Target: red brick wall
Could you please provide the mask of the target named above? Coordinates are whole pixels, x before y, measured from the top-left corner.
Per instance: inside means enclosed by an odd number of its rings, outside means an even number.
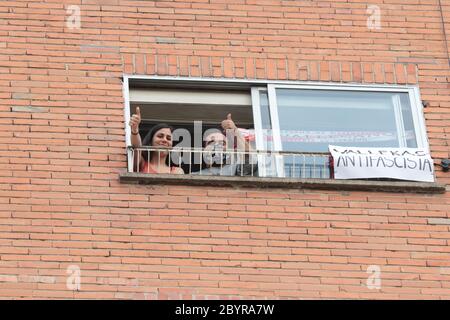
[[[118,183],[118,174],[126,169],[122,84],[123,73],[174,76],[279,79],[366,83],[419,84],[423,100],[431,102],[425,113],[431,150],[436,162],[449,157],[450,111],[450,0],[320,1],[202,0],[191,1],[49,0],[45,1],[0,1],[0,298],[254,298],[450,298],[450,193],[436,195],[239,188],[209,188],[182,186],[137,186]],[[369,30],[367,8],[372,3],[381,8],[381,30]],[[79,5],[81,9],[81,29],[67,28],[68,5]],[[367,268],[372,265],[380,266],[381,288],[369,289]],[[450,175],[436,166],[438,183],[450,183]],[[81,287],[77,291],[72,280],[77,267],[81,272]]]

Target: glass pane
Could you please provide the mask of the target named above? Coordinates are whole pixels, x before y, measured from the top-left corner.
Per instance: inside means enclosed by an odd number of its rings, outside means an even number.
[[[262,89],[259,93],[259,104],[261,117],[262,131],[262,136],[261,134],[263,145],[262,150],[273,150],[273,141],[271,120],[269,106],[268,95],[267,91],[262,91]],[[277,176],[276,164],[276,160],[275,156],[271,155],[267,155],[265,156],[262,155],[258,156],[259,170],[259,175],[261,176],[270,177]]]
[[[406,94],[399,94],[401,102],[402,114],[404,124],[406,139],[407,147],[412,148],[417,148],[417,142],[414,127],[413,119],[411,109],[412,111],[410,100],[408,94],[404,93]]]
[[[411,107],[407,93],[374,92],[322,90],[281,89],[277,89],[276,94],[283,151],[322,152],[327,152],[330,144],[342,146],[377,147],[384,147],[417,146],[412,119]]]
[[[263,133],[262,131],[264,150],[273,150],[273,144],[272,129],[268,97],[267,91],[260,91],[260,106],[261,118]]]

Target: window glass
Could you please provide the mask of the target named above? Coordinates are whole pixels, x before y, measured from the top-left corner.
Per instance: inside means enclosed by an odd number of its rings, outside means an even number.
[[[330,144],[345,146],[374,147],[397,147],[416,146],[416,142],[408,93],[373,92],[355,91],[284,89],[276,89],[276,97],[282,147],[283,151],[327,152]]]
[[[270,115],[269,104],[268,98],[267,91],[260,91],[260,98],[259,96],[260,101],[261,119],[263,133],[262,131],[264,150],[273,150],[273,143],[272,128]]]
[[[424,132],[423,117],[417,105],[418,89],[409,87],[392,87],[333,85],[268,83],[239,83],[214,85],[187,82],[183,85],[163,84],[163,81],[137,85],[129,90],[129,110],[125,111],[131,116],[138,105],[141,113],[140,133],[142,137],[156,124],[165,122],[173,126],[178,134],[174,134],[174,147],[190,148],[186,161],[179,164],[186,173],[204,170],[203,163],[191,159],[200,159],[203,151],[203,136],[206,131],[214,128],[221,130],[221,123],[230,114],[243,138],[248,142],[258,165],[257,175],[264,177],[331,178],[328,150],[330,144],[342,146],[367,147],[408,147],[413,148],[426,146],[426,132]],[[132,136],[128,130],[128,137]]]

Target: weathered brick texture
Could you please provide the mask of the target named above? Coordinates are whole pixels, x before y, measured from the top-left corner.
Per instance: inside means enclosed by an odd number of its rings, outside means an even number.
[[[32,1],[0,1],[0,298],[234,299],[239,298],[450,298],[450,193],[428,195],[392,193],[235,188],[213,188],[182,186],[139,186],[118,183],[118,174],[126,170],[122,75],[129,74],[252,79],[266,79],[363,83],[418,84],[423,98],[430,103],[425,115],[431,151],[437,163],[450,156],[450,0],[317,1],[246,0],[144,1],[104,0]],[[381,29],[371,31],[367,26],[369,4],[381,8]],[[81,271],[81,289],[73,291],[67,286],[68,266],[78,266]],[[372,265],[379,266],[381,271],[381,289],[369,289],[367,268]],[[81,7],[81,29],[70,29],[66,23],[70,16],[69,5]],[[436,166],[438,182],[450,184],[450,175]]]

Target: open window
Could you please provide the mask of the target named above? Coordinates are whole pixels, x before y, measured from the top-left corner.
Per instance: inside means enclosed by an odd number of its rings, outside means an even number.
[[[220,129],[220,123],[230,114],[241,131],[254,129],[251,94],[250,88],[240,87],[235,87],[224,89],[219,87],[213,88],[198,86],[186,88],[161,86],[161,84],[154,84],[150,86],[142,84],[129,88],[129,106],[128,113],[133,114],[139,105],[142,119],[140,129],[141,138],[145,136],[153,126],[159,123],[167,123],[175,129],[173,139],[174,147],[181,147],[194,150],[203,148],[203,140],[205,132],[212,129]],[[195,160],[196,154],[192,153],[189,160],[174,164],[181,166],[186,173],[198,172],[201,168],[201,162]]]
[[[428,145],[418,88],[413,86],[354,85],[318,83],[314,84],[306,83],[198,79],[125,77],[125,96],[127,100],[126,119],[134,112],[136,106],[140,106],[143,121],[140,129],[142,138],[154,124],[164,122],[181,129],[188,130],[193,138],[190,142],[174,139],[174,145],[184,143],[184,147],[198,147],[194,140],[208,129],[218,128],[229,112],[239,128],[246,132],[246,137],[252,143],[258,168],[258,175],[263,177],[300,178],[332,178],[328,148],[329,144],[358,147],[407,147],[428,149]],[[185,164],[181,164],[185,172],[190,173],[201,169],[196,165],[187,169]],[[127,125],[127,146],[130,145],[130,131]],[[201,128],[196,128],[196,121],[201,121]]]

